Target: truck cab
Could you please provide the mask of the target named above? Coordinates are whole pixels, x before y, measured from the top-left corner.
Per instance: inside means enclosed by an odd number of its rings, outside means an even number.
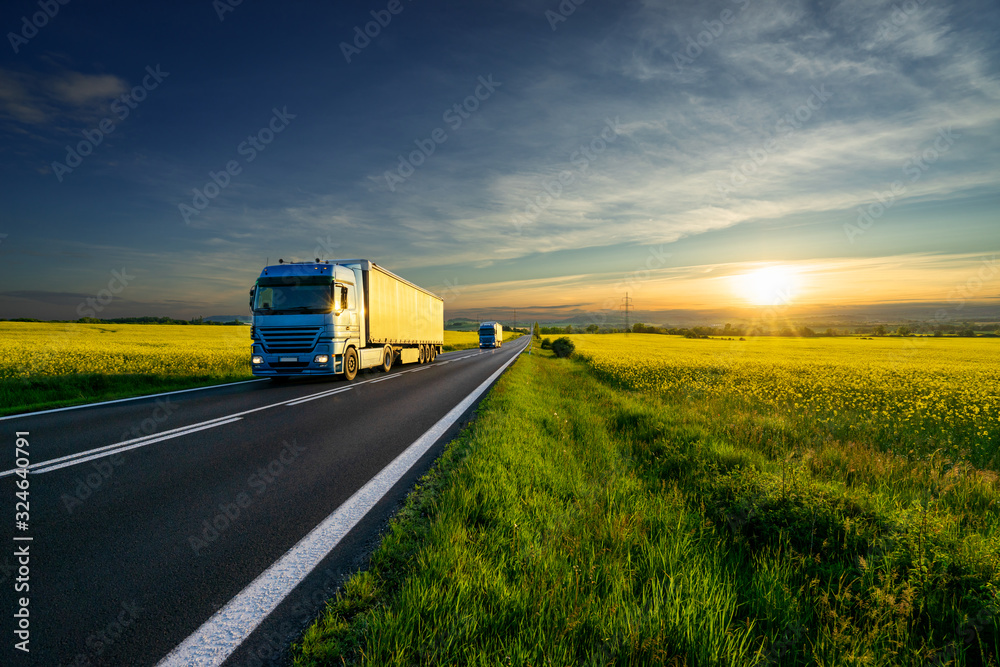
[[[313,262],[278,263],[264,268],[250,291],[251,327],[251,365],[254,376],[278,378],[340,374],[350,381],[361,368],[378,368],[387,371],[396,363],[426,363],[434,360],[443,345],[443,299],[405,280],[368,260],[325,260]]]
[[[361,348],[365,335],[365,323],[359,308],[360,271],[339,264],[290,263],[265,267],[251,291],[252,326],[251,330],[253,375],[266,377],[270,376],[347,374],[352,377],[357,370],[356,358],[353,369],[346,367],[348,347]]]
[[[503,342],[502,325],[494,321],[481,323],[479,329],[479,349],[490,348],[497,348],[501,347]]]

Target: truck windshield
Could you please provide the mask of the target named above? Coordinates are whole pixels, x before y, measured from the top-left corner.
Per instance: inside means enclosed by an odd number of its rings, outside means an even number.
[[[331,278],[305,277],[301,278],[260,278],[255,291],[253,309],[256,314],[324,313],[330,312],[334,305],[331,296]]]

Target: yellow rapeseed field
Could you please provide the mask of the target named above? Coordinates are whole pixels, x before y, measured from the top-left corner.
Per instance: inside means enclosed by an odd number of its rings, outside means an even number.
[[[572,335],[578,353],[587,358],[598,372],[624,387],[695,400],[719,399],[774,412],[798,422],[808,421],[845,440],[865,440],[895,450],[916,446],[926,453],[938,448],[984,463],[995,460],[1000,439],[1000,339],[912,338],[784,338],[752,337],[745,340],[695,339],[650,334]]]
[[[169,325],[0,322],[0,414],[55,407],[247,379],[251,378],[249,327],[232,325]],[[445,350],[475,348],[478,344],[477,332],[457,332],[445,331]]]
[[[222,326],[0,322],[0,378],[29,377],[82,374],[131,375],[178,375],[249,376],[250,339],[248,326]],[[447,350],[478,347],[478,333],[446,331],[444,342]],[[512,334],[506,333],[504,339],[510,339]]]
[[[1,322],[0,327],[0,378],[85,374],[130,375],[194,375],[237,376],[250,375],[249,359],[250,343],[248,326],[212,326]]]

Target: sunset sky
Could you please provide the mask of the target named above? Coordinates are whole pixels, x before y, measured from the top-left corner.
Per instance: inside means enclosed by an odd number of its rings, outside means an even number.
[[[916,0],[656,2],[383,0],[333,3],[69,2],[47,17],[36,0],[9,0],[0,21],[6,39],[0,51],[0,317],[78,318],[86,300],[113,286],[114,297],[96,316],[247,314],[247,292],[266,260],[366,257],[445,297],[447,316],[518,312],[551,320],[606,309],[614,312],[627,291],[642,312],[780,306],[824,308],[861,304],[940,304],[1000,303],[1000,9],[996,1],[938,2]]]

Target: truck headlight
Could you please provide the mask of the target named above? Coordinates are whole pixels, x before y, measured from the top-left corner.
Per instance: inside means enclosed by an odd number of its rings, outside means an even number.
[[[254,355],[256,356],[252,356],[252,364],[257,365],[263,364],[264,361],[262,356],[258,356]]]
[[[314,358],[314,363],[325,364],[329,362],[329,355],[316,355]]]

